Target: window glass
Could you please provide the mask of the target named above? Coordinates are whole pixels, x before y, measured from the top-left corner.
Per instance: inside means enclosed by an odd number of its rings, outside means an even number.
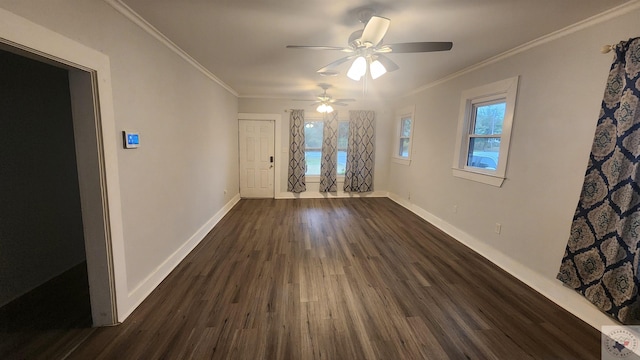
[[[338,143],[337,166],[337,175],[344,175],[346,168],[347,150],[349,127],[349,121],[340,121],[338,124]]]
[[[320,175],[321,154],[323,138],[323,131],[324,123],[321,121],[305,121],[305,155],[307,166],[305,175]]]
[[[408,157],[408,153],[409,145],[410,143],[408,138],[401,138],[400,141],[399,155],[402,157]]]
[[[395,133],[395,137],[393,147],[393,151],[391,160],[396,163],[403,165],[410,165],[411,159],[412,139],[414,127],[414,122],[415,106],[411,105],[400,109],[397,109],[395,113],[395,122],[396,126]]]
[[[323,139],[324,121],[305,121],[305,157],[307,166],[305,175],[312,176],[316,176],[320,175],[321,169],[322,147]],[[349,121],[338,121],[337,158],[337,175],[344,175],[346,167],[347,150],[349,127]]]
[[[503,99],[497,102],[473,104],[473,125],[469,139],[469,145],[466,165],[472,167],[495,171],[498,165],[499,159],[502,129],[503,125],[506,107],[506,103]]]
[[[506,108],[506,104],[505,100],[500,102],[486,105],[482,104],[478,104],[474,105],[475,120],[473,133],[483,135],[502,134],[502,129]]]
[[[401,121],[402,125],[401,136],[404,137],[409,137],[411,132],[411,119],[410,117],[408,118],[403,118]]]
[[[468,155],[467,166],[476,167],[489,170],[496,170],[499,158],[500,138],[471,138],[470,141]]]
[[[411,134],[412,117],[403,117],[400,121],[400,130],[399,147],[397,155],[404,158],[409,158],[409,150]]]

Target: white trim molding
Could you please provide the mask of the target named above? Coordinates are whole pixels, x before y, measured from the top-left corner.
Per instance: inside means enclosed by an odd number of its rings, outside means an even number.
[[[123,319],[129,316],[151,293],[207,235],[215,226],[240,200],[240,195],[237,194],[226,204],[209,220],[203,225],[181,246],[131,291],[128,294],[130,306],[127,312],[122,315]]]
[[[505,179],[507,167],[512,125],[515,111],[519,76],[510,78],[464,91],[461,96],[453,164],[453,176],[459,177],[495,186],[500,187]],[[486,104],[495,104],[496,102],[505,103],[505,109],[500,133],[493,135],[484,135],[499,138],[499,149],[498,156],[494,159],[497,164],[496,169],[482,169],[479,164],[472,166],[468,164],[470,154],[476,156],[476,149],[471,150],[472,136],[476,135],[474,130],[476,119],[476,105],[478,108]],[[493,156],[493,152],[485,153],[487,158]]]
[[[238,98],[239,94],[232,87],[220,79],[187,53],[141,16],[127,5],[121,0],[103,0],[146,32],[155,38],[207,77],[221,86],[226,90]]]
[[[245,113],[238,113],[237,120],[253,120],[274,121],[274,130],[275,134],[274,141],[274,198],[277,198],[280,187],[280,174],[282,167],[289,160],[278,150],[281,149],[282,135],[281,131],[282,123],[282,115],[280,114]]]
[[[123,231],[119,174],[118,167],[117,146],[120,142],[116,131],[110,67],[110,60],[108,56],[40,25],[0,8],[0,44],[4,44],[44,58],[57,61],[70,67],[95,74],[95,85],[97,89],[96,127],[100,127],[100,139],[96,139],[98,146],[102,148],[101,161],[104,167],[104,173],[100,176],[105,186],[100,190],[104,191],[103,205],[105,210],[104,220],[108,223],[107,228],[103,229],[108,243],[95,245],[111,252],[111,257],[95,267],[103,271],[111,271],[109,278],[112,282],[115,298],[114,310],[118,321],[125,320],[121,313],[129,310],[129,300],[127,296],[127,277]]]
[[[513,259],[500,251],[420,207],[394,193],[390,193],[389,198],[436,227],[518,279],[539,293],[587,323],[599,331],[603,325],[619,325],[616,321],[603,313],[587,300],[576,292],[562,285],[561,281],[554,281],[545,277]]]
[[[391,159],[394,162],[399,164],[408,166],[411,164],[411,160],[413,143],[413,135],[415,131],[416,120],[415,115],[415,105],[411,105],[396,110],[394,119],[396,130],[394,141],[394,148]],[[399,153],[400,147],[400,142],[402,130],[402,120],[408,117],[411,119],[409,136],[408,157],[401,157]]]
[[[583,20],[551,33],[545,35],[499,54],[427,84],[422,86],[407,93],[400,97],[407,97],[442,84],[466,74],[493,64],[505,59],[516,55],[528,50],[574,33],[579,31],[631,12],[640,9],[640,1],[636,0],[630,0],[630,1]],[[600,47],[595,45],[594,50],[598,51]],[[618,39],[613,39],[612,43],[618,41]],[[604,44],[594,44],[598,46]]]

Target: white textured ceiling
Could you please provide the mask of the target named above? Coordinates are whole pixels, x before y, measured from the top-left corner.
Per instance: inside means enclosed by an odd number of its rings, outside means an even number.
[[[343,56],[342,52],[286,49],[285,45],[317,45],[346,46],[347,39],[353,31],[362,28],[357,18],[357,9],[370,6],[381,16],[391,19],[391,25],[383,43],[426,41],[452,41],[454,45],[451,51],[434,53],[392,54],[388,56],[400,65],[400,69],[367,84],[367,97],[402,95],[422,86],[508,50],[627,2],[626,0],[380,0],[376,2],[333,0],[120,0],[124,3],[243,97],[296,98],[308,98],[320,93],[317,83],[329,83],[334,87],[328,92],[335,97],[362,98],[364,85],[346,78],[347,63],[338,68],[341,73],[335,77],[322,77],[314,71]],[[593,44],[595,52],[603,44]]]

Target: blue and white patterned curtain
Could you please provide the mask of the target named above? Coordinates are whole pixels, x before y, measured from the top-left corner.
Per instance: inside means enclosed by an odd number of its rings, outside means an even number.
[[[375,111],[350,111],[349,133],[348,140],[344,187],[344,192],[369,192],[373,191],[373,185],[375,142]]]
[[[603,311],[624,324],[640,324],[640,308],[638,272],[640,229],[640,75],[640,37],[619,43],[615,48],[616,54],[610,71],[580,199],[574,216],[569,239],[557,278],[581,294]]]
[[[324,121],[321,166],[319,192],[337,192],[337,165],[338,119],[338,113],[336,111],[326,115]]]
[[[288,176],[288,182],[287,191],[298,193],[306,191],[305,174],[306,170],[305,151],[304,115],[304,110],[297,109],[291,110],[290,117],[289,159]]]

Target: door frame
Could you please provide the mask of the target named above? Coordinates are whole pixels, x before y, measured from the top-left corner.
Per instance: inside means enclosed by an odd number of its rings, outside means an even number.
[[[281,192],[280,187],[281,171],[282,167],[281,163],[286,157],[282,154],[289,151],[287,148],[281,149],[281,139],[282,135],[281,132],[282,116],[278,114],[254,113],[238,113],[238,127],[240,119],[242,120],[274,121],[274,189],[274,198],[278,198],[278,194]],[[238,155],[238,168],[240,172],[240,158]],[[240,132],[238,130],[238,136],[240,136]]]
[[[115,125],[109,57],[104,54],[5,10],[0,8],[0,47],[8,51],[69,70],[69,74],[76,153],[84,156],[77,158],[78,173],[87,259],[93,326],[113,325],[124,320],[132,310],[129,302],[125,263],[123,231],[117,156],[118,138]]]

